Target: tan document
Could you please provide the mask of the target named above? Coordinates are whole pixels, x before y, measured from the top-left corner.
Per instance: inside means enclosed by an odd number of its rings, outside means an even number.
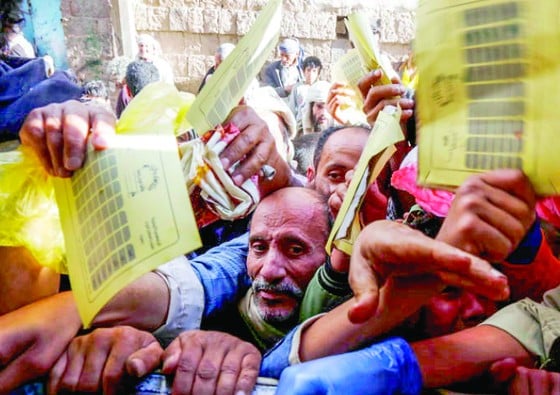
[[[350,255],[355,241],[362,227],[359,211],[369,185],[374,182],[381,171],[396,150],[395,144],[404,139],[400,125],[401,110],[396,107],[387,105],[379,114],[360,158],[344,199],[328,239],[326,249],[329,255],[334,247]]]
[[[560,150],[557,125],[559,101],[555,91],[560,84],[560,26],[558,19],[560,4],[555,0],[479,1],[425,0],[420,2],[417,17],[417,36],[415,49],[418,67],[422,76],[416,95],[421,127],[419,135],[419,181],[422,185],[452,187],[458,186],[471,174],[499,168],[520,168],[528,175],[539,194],[556,194],[560,192],[560,173],[556,159]]]
[[[139,277],[169,260],[198,248],[201,244],[180,164],[177,145],[173,132],[177,114],[189,101],[182,102],[177,91],[171,86],[154,84],[145,88],[128,107],[128,119],[123,112],[118,129],[122,134],[117,134],[109,149],[104,151],[89,150],[84,167],[75,173],[71,179],[53,179],[65,242],[68,271],[74,295],[83,324],[87,328],[96,314],[117,292]],[[147,125],[151,125],[156,128],[150,133]],[[154,100],[150,111],[145,108]],[[172,99],[174,104],[166,102]]]
[[[271,52],[278,42],[281,23],[282,0],[272,0],[262,9],[250,30],[237,44],[234,49],[217,69],[197,97],[187,115],[187,119],[197,133],[201,135],[224,122],[230,112],[240,101],[250,84],[260,71]]]

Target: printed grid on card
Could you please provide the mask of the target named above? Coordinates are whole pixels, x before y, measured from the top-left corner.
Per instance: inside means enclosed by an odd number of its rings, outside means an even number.
[[[123,208],[123,198],[121,188],[118,182],[118,172],[115,155],[107,151],[102,155],[95,155],[90,165],[72,179],[72,187],[78,209],[78,219],[82,232],[81,236],[87,255],[86,261],[91,281],[90,285],[93,291],[97,290],[112,274],[134,259],[136,255],[133,245],[130,241],[131,236],[126,213]],[[94,223],[102,224],[95,228]]]
[[[468,98],[468,131],[466,167],[479,170],[502,168],[522,168],[522,157],[524,124],[523,120],[526,111],[524,78],[527,73],[527,64],[525,58],[526,48],[521,36],[525,27],[519,3],[514,1],[466,10],[464,14],[464,21],[466,28],[464,34],[464,53],[466,65],[466,82]]]

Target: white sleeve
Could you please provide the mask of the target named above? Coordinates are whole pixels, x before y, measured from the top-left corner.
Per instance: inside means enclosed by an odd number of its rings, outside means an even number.
[[[154,336],[165,346],[181,333],[186,330],[195,329],[199,329],[204,308],[204,291],[201,281],[186,257],[181,256],[157,268],[154,272],[164,279],[169,289],[170,295],[169,307],[166,322],[154,332]]]

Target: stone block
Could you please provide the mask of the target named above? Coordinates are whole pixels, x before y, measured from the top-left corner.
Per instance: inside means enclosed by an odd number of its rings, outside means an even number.
[[[137,5],[135,8],[135,21],[136,29],[139,30],[148,30],[148,11],[149,11],[148,7],[147,7],[143,5]]]
[[[203,17],[205,28],[205,33],[220,33],[220,18],[221,14],[219,8],[204,8],[203,13]]]
[[[204,18],[204,8],[198,7],[193,7],[189,13],[189,31],[193,33],[205,33]]]
[[[247,9],[247,4],[245,0],[222,0],[222,9],[237,10]]]
[[[237,35],[242,36],[247,33],[254,22],[258,13],[251,11],[242,11],[237,14],[236,23],[236,31]]]
[[[310,38],[319,39],[327,39],[331,40],[336,38],[336,32],[337,22],[336,15],[327,13],[315,13],[310,19]]]
[[[402,44],[407,44],[413,41],[416,33],[415,13],[409,12],[403,12],[395,16],[395,22],[397,26],[398,38],[398,42]]]
[[[203,50],[201,42],[201,39],[203,35],[199,34],[190,33],[186,32],[188,33],[183,33],[184,47],[184,53],[188,55],[195,54],[202,54]]]
[[[212,60],[216,49],[220,44],[218,36],[214,34],[205,34],[200,36],[200,51],[199,53],[203,55],[212,56]]]
[[[268,2],[268,0],[246,0],[246,9],[252,11],[260,11]]]
[[[230,9],[223,8],[220,10],[219,21],[219,34],[232,35],[236,34],[237,20],[237,11]]]
[[[293,13],[283,12],[280,34],[281,37],[300,37],[298,23]]]
[[[313,33],[311,30],[310,15],[306,13],[302,12],[291,13],[288,18],[284,18],[283,24],[287,23],[289,20],[293,20],[293,31],[292,35],[294,35],[300,38],[309,38],[313,37]],[[287,15],[285,11],[283,15]]]
[[[187,70],[186,78],[191,79],[198,79],[199,85],[201,81],[208,68],[207,63],[207,57],[203,55],[192,55],[188,57],[187,66]]]
[[[98,2],[100,1],[80,0],[71,0],[70,7],[71,16],[79,17],[102,18],[106,18],[110,17],[110,6],[108,1]]]
[[[199,6],[202,2],[199,0],[160,0],[152,4],[162,7],[175,8],[186,7],[186,8],[195,6]]]
[[[154,31],[161,31],[161,30],[165,31],[170,30],[169,12],[169,8],[159,7],[152,7],[147,13],[147,26],[145,30]]]
[[[174,7],[170,8],[169,15],[169,30],[174,31],[189,31],[189,24],[188,26],[189,18],[189,11],[188,7]]]

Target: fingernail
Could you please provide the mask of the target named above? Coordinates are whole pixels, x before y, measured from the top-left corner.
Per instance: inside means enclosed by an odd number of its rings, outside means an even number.
[[[67,159],[65,166],[67,169],[74,170],[75,170],[81,167],[82,161],[79,157],[75,156],[72,156]]]
[[[235,395],[247,395],[247,393],[243,391],[237,391]]]
[[[507,278],[504,274],[497,270],[493,268],[492,268],[490,272],[492,276],[493,277],[498,279],[498,278],[502,279],[501,278],[507,279]]]
[[[379,76],[381,75],[381,71],[380,69],[376,69],[373,71],[373,75],[375,76]]]
[[[108,143],[107,139],[104,136],[99,134],[96,134],[92,136],[92,144],[96,147],[106,147]]]
[[[241,186],[243,183],[244,179],[242,175],[238,174],[232,177],[233,181],[237,186]]]
[[[220,158],[221,163],[224,169],[227,170],[229,168],[230,164],[230,162],[228,158]]]
[[[412,106],[414,105],[414,101],[410,99],[401,99],[401,103],[400,101],[401,106],[408,106],[406,107]]]
[[[144,376],[147,372],[144,364],[142,360],[136,359],[132,359],[130,362],[132,366],[133,373],[134,373],[136,377],[140,377]]]

